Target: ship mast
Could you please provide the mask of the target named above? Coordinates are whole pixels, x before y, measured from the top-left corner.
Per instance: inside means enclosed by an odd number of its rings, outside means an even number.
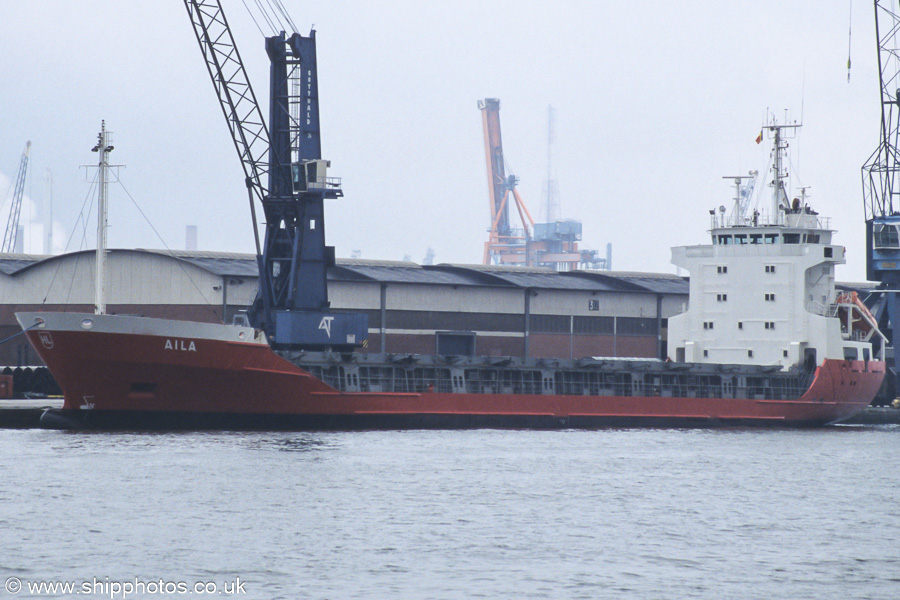
[[[108,172],[109,166],[108,155],[114,148],[109,142],[110,133],[105,128],[105,121],[101,121],[101,131],[98,135],[98,142],[92,150],[99,153],[99,186],[97,239],[94,300],[95,298],[95,314],[105,314],[106,310],[104,294],[107,245],[107,231],[108,211],[107,207],[108,185]]]
[[[770,131],[770,135],[774,138],[774,160],[772,169],[773,177],[771,184],[773,188],[772,209],[771,218],[773,223],[779,223],[780,208],[792,208],[785,188],[785,180],[789,175],[784,169],[783,159],[788,147],[788,142],[781,130],[795,130],[802,126],[798,123],[788,124],[779,124],[774,120],[764,127]]]

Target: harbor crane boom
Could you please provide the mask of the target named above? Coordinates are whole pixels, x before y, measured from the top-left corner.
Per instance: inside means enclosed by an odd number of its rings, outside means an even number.
[[[27,141],[20,160],[13,197],[6,229],[0,252],[7,253],[15,252],[21,210],[21,206],[23,194],[31,141]]]
[[[265,45],[270,62],[269,120],[267,125],[248,78],[219,0],[185,0],[185,5],[243,169],[250,200],[259,269],[259,291],[249,314],[252,326],[264,330],[271,346],[281,349],[314,350],[349,350],[365,342],[368,324],[364,314],[331,312],[327,292],[327,269],[334,264],[334,248],[324,244],[324,199],[342,197],[340,179],[326,176],[329,161],[321,160],[315,31],[308,36],[282,33],[266,38]],[[256,225],[256,202],[261,203],[266,221],[264,241],[260,243]]]
[[[866,226],[866,268],[868,280],[879,282],[872,309],[877,317],[880,329],[887,332],[893,345],[900,333],[900,232],[900,149],[897,144],[900,133],[900,34],[900,16],[895,9],[895,3],[882,0],[874,0],[881,108],[880,143],[863,167],[862,173]],[[896,357],[882,349],[881,356],[888,364],[887,384],[892,388],[889,393],[897,393],[897,370]]]
[[[491,219],[491,228],[489,232],[489,240],[485,243],[483,264],[519,263],[531,266],[533,262],[529,246],[534,226],[534,222],[517,189],[519,179],[513,174],[506,176],[499,116],[500,100],[495,98],[487,98],[478,102],[478,108],[482,113],[489,192]],[[511,226],[509,215],[510,194],[513,198],[523,227],[522,235]]]

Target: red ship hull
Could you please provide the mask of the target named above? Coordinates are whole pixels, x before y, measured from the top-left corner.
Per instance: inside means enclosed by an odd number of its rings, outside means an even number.
[[[43,322],[26,333],[66,396],[63,409],[48,416],[48,425],[82,427],[167,428],[361,429],[394,428],[526,427],[545,428],[618,426],[737,425],[814,426],[847,419],[869,405],[881,385],[886,370],[880,361],[825,360],[817,369],[811,385],[801,397],[791,400],[638,396],[595,396],[520,394],[345,392],[336,390],[272,351],[265,342],[203,338],[190,324],[133,317],[91,317],[91,328],[78,327],[86,315],[31,313],[18,315],[25,329],[31,327],[36,317]],[[176,324],[168,336],[164,330],[167,324]]]

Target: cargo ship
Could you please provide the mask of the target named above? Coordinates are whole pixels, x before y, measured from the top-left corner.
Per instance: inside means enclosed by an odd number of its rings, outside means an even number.
[[[281,347],[262,329],[243,324],[213,324],[119,315],[39,312],[17,313],[17,320],[65,394],[64,408],[45,412],[41,425],[58,428],[269,429],[303,430],[405,428],[585,428],[616,426],[820,426],[845,420],[870,405],[885,377],[885,364],[874,357],[884,341],[875,319],[855,295],[836,291],[833,267],[845,262],[843,246],[833,245],[830,224],[810,207],[804,194],[789,201],[782,164],[785,125],[773,122],[765,127],[774,143],[773,196],[769,209],[751,209],[742,177],[735,177],[735,199],[730,214],[724,206],[710,211],[710,244],[672,248],[673,263],[690,271],[690,297],[685,312],[669,319],[667,359],[587,357],[578,360],[519,357],[440,356],[356,353],[343,347],[302,350]],[[333,316],[324,312],[317,328],[330,336]]]
[[[667,359],[596,358],[549,360],[524,357],[428,356],[361,352],[369,330],[365,315],[331,310],[327,290],[327,268],[334,264],[335,248],[325,245],[324,200],[343,196],[339,178],[326,176],[331,162],[322,159],[315,34],[283,33],[265,39],[271,65],[268,127],[256,99],[219,1],[189,0],[185,4],[245,175],[257,251],[260,287],[243,324],[212,324],[104,314],[106,169],[111,145],[104,127],[93,150],[101,156],[94,314],[17,312],[17,319],[64,393],[64,407],[44,413],[42,425],[71,428],[202,428],[323,429],[515,427],[555,428],[660,425],[822,425],[848,418],[871,403],[885,376],[885,364],[875,358],[884,338],[861,301],[834,289],[834,266],[844,262],[844,248],[832,244],[832,231],[801,197],[789,202],[782,163],[787,147],[783,134],[795,125],[771,123],[767,128],[774,145],[771,207],[758,211],[747,202],[738,177],[734,209],[711,210],[711,244],[673,249],[673,262],[690,272],[689,307],[670,320]],[[264,211],[265,233],[262,241],[255,227],[257,205]]]

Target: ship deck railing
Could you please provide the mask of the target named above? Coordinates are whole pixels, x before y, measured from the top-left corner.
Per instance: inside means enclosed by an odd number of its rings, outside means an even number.
[[[764,399],[794,399],[802,396],[812,382],[813,373],[797,368],[785,372],[779,366],[763,367],[744,365],[709,365],[663,362],[658,360],[640,361],[590,359],[549,361],[508,358],[464,359],[455,363],[412,355],[382,355],[381,359],[336,360],[320,355],[315,357],[305,356],[295,362],[333,388],[346,392],[443,393],[528,395],[729,398]]]
[[[807,312],[817,315],[827,317],[837,317],[838,304],[826,304],[816,301],[810,301],[807,305]]]
[[[860,308],[854,304],[846,302],[826,304],[815,301],[810,301],[807,305],[807,311],[813,314],[831,318],[836,318],[841,319],[841,333],[842,339],[850,341],[865,342],[870,341],[874,332],[883,337],[883,335],[880,331],[869,329],[851,327],[844,318],[839,315],[839,311],[841,308],[849,310],[857,314],[861,313]]]

